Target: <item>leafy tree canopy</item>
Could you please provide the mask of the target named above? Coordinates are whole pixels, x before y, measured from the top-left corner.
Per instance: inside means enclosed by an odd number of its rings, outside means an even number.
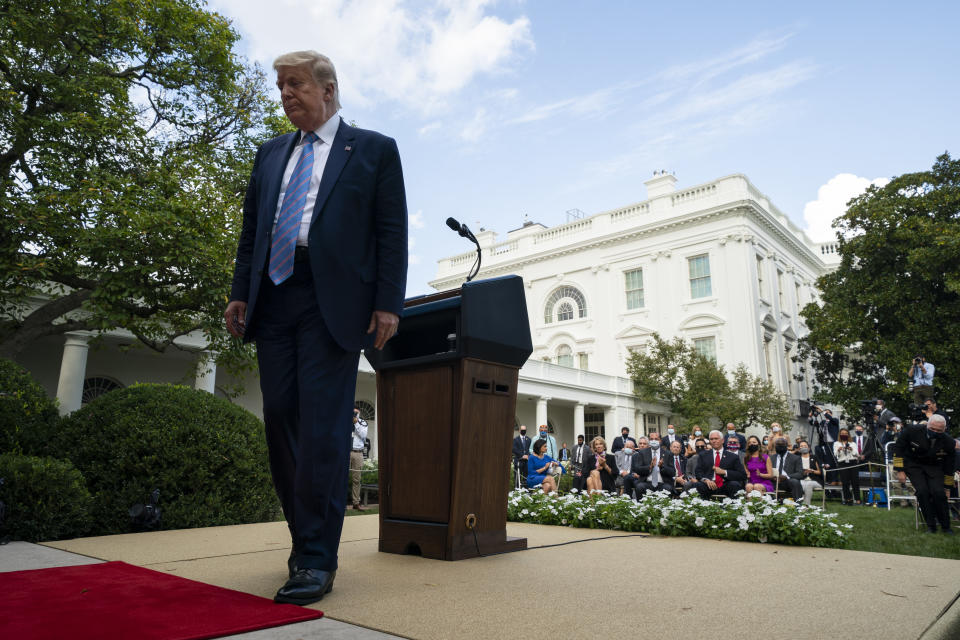
[[[224,17],[207,11],[201,0],[52,0],[45,2],[0,1],[0,286],[0,355],[12,357],[37,338],[77,330],[128,329],[146,345],[162,351],[177,337],[198,329],[206,333],[214,348],[230,352],[220,319],[228,294],[242,199],[257,143],[269,133],[262,124],[277,107],[266,98],[264,73],[241,60],[232,50],[239,37]]]
[[[921,353],[936,366],[936,384],[940,406],[957,407],[960,400],[960,162],[945,154],[937,158],[931,170],[897,176],[883,187],[871,186],[864,194],[850,201],[846,213],[835,221],[841,260],[837,269],[817,280],[822,300],[807,305],[801,313],[810,332],[802,341],[798,361],[809,361],[815,378],[817,400],[842,405],[848,413],[859,414],[858,401],[876,396],[886,399],[888,405],[903,416],[909,401],[907,373],[914,355]]]
[[[752,424],[787,423],[791,417],[786,397],[769,382],[752,375],[742,363],[729,379],[722,365],[699,353],[691,343],[679,337],[668,342],[655,332],[647,351],[631,353],[626,369],[634,382],[637,396],[644,402],[664,402],[669,405],[672,414],[683,418],[686,424],[708,425],[713,421],[732,422],[743,428]]]

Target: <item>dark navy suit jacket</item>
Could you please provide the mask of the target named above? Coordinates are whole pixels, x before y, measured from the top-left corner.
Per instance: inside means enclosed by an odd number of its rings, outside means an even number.
[[[395,141],[379,133],[350,126],[341,119],[322,176],[308,236],[308,246],[318,305],[329,331],[338,344],[347,351],[357,351],[372,345],[375,334],[366,334],[372,312],[378,310],[401,315],[405,292],[407,265],[407,211],[400,159]],[[256,339],[256,303],[271,244],[271,236],[283,175],[288,161],[301,135],[299,131],[271,139],[258,149],[244,204],[243,222],[237,254],[230,300],[247,301],[245,341]]]

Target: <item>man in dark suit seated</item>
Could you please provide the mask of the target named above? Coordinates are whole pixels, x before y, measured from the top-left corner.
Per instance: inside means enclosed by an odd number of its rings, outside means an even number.
[[[404,301],[407,267],[407,214],[402,169],[395,141],[381,134],[351,126],[339,117],[339,87],[334,66],[328,58],[311,50],[284,54],[274,61],[280,98],[288,119],[298,130],[269,140],[258,149],[243,205],[243,216],[230,298],[224,316],[228,331],[235,337],[256,342],[268,456],[273,480],[292,539],[292,551],[287,564],[289,580],[277,593],[275,601],[303,605],[316,602],[332,590],[338,564],[338,549],[345,512],[357,370],[361,349],[381,349],[396,332]]]
[[[709,447],[697,455],[696,476],[698,481],[694,486],[702,497],[707,498],[719,493],[728,496],[732,496],[742,489],[747,476],[738,454],[724,450],[724,435],[718,430],[712,430],[709,435]]]
[[[659,438],[649,440],[649,447],[640,450],[635,454],[630,475],[633,481],[637,499],[641,498],[646,492],[665,490],[672,492],[675,472],[672,453],[668,451],[661,451],[661,442]]]
[[[774,475],[773,482],[781,491],[787,490],[795,501],[801,500],[803,496],[802,482],[803,475],[802,461],[800,456],[789,452],[786,439],[781,437],[775,440],[775,453],[772,457],[771,462]]]

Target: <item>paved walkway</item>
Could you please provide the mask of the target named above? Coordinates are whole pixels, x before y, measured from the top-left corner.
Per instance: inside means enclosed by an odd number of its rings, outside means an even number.
[[[754,544],[692,538],[672,538],[509,523],[508,535],[528,537],[528,551],[450,562],[377,552],[378,517],[373,515],[346,518],[340,550],[341,565],[334,591],[316,606],[326,612],[324,619],[234,636],[259,639],[330,638],[429,638],[582,637],[596,632],[597,621],[620,620],[626,615],[643,635],[666,640],[692,637],[709,628],[723,636],[735,636],[747,628],[760,637],[821,638],[920,638],[933,640],[960,638],[960,561],[839,550]],[[34,545],[15,543],[0,548],[0,571],[110,560],[118,560],[270,598],[284,578],[288,545],[284,523],[258,524],[89,538]]]

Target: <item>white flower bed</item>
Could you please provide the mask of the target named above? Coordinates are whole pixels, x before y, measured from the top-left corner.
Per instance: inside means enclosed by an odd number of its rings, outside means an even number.
[[[853,525],[838,526],[834,521],[836,514],[828,513],[817,507],[789,504],[779,504],[771,497],[753,491],[749,497],[741,492],[736,498],[725,498],[721,501],[705,500],[693,493],[674,500],[665,492],[649,494],[638,502],[627,497],[604,493],[591,496],[574,491],[563,496],[522,489],[510,492],[508,504],[508,519],[512,521],[578,527],[644,532],[661,535],[690,536],[823,547],[847,547],[846,533]]]

